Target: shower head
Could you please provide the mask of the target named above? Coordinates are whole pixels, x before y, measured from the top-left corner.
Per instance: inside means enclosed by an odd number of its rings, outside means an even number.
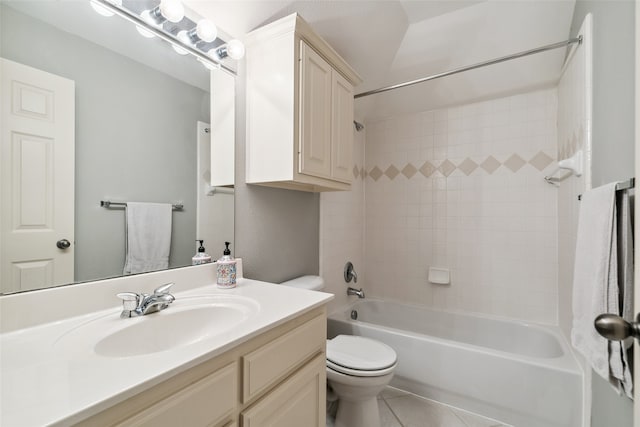
[[[358,130],[358,132],[364,129],[364,125],[363,124],[358,122],[354,120],[354,125],[357,132]]]

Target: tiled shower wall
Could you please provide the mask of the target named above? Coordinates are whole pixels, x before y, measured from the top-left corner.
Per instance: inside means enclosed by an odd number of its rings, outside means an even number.
[[[325,291],[335,294],[334,300],[330,303],[329,310],[347,304],[348,300],[346,290],[349,285],[359,287],[366,283],[364,265],[364,149],[366,129],[358,132],[354,131],[354,156],[353,181],[351,191],[344,191],[321,193],[320,200],[320,274],[325,280]],[[358,275],[358,283],[347,284],[343,277],[344,266],[347,261],[352,262]]]
[[[365,289],[369,295],[444,309],[475,312],[545,323],[557,323],[558,299],[557,276],[557,190],[542,179],[555,169],[557,151],[557,90],[548,89],[493,100],[366,123],[365,153],[364,257]],[[429,267],[448,268],[451,273],[451,282],[448,286],[428,283],[427,272]]]

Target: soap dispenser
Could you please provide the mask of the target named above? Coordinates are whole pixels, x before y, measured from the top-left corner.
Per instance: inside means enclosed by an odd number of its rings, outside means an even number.
[[[220,288],[232,288],[236,287],[236,260],[231,257],[231,252],[229,248],[230,242],[225,242],[226,247],[224,250],[223,255],[217,262],[217,286]]]
[[[204,240],[196,240],[196,242],[199,242],[199,247],[196,254],[192,257],[192,265],[199,265],[207,263],[210,263],[212,260],[211,256],[205,252],[205,249],[203,245]]]

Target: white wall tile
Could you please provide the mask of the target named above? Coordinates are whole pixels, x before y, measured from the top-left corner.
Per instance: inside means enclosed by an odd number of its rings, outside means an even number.
[[[366,180],[364,218],[364,252],[365,274],[371,295],[446,309],[472,311],[547,323],[556,323],[558,294],[556,273],[557,263],[557,203],[554,192],[543,180],[544,173],[526,162],[516,173],[502,165],[491,174],[479,167],[468,176],[457,168],[446,178],[438,171],[428,178],[419,173],[408,179],[400,175],[391,181],[384,176],[378,181]],[[366,163],[369,169],[376,165],[384,171],[391,162],[400,170],[410,161],[417,169],[427,160],[437,167],[446,159],[458,166],[468,157],[479,165],[491,155],[502,163],[515,154],[527,162],[542,150],[556,160],[555,121],[557,98],[555,88],[377,122],[367,126]],[[426,278],[429,265],[451,269],[452,283],[449,287],[429,284]],[[392,257],[400,260],[393,272],[386,271],[380,264]],[[385,128],[384,140],[374,137],[375,143],[369,145],[370,131]],[[397,143],[399,137],[411,135],[411,140]]]

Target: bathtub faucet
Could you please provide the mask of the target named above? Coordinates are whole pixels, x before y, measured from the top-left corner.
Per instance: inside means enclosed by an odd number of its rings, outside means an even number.
[[[365,295],[363,290],[361,287],[359,290],[351,287],[348,287],[347,292],[348,295],[356,295],[360,298],[365,298]]]

